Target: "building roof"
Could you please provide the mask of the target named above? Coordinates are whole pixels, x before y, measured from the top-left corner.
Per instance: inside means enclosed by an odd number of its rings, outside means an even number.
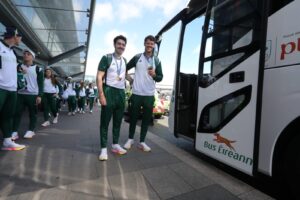
[[[28,47],[36,53],[37,57],[37,62],[46,66],[50,66],[60,77],[72,76],[79,79],[83,79],[86,66],[87,51],[89,44],[95,5],[95,0],[25,0],[0,0],[0,21],[3,26],[16,26],[23,35],[23,43],[20,48]]]

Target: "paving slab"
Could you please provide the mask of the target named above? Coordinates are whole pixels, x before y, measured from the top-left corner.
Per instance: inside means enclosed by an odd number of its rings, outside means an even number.
[[[198,199],[205,200],[238,200],[240,199],[220,186],[216,184],[214,184],[201,189],[190,192],[170,199],[171,200],[200,200]]]
[[[0,151],[0,199],[15,200],[48,200],[57,199],[61,200],[82,199],[130,199],[216,199],[222,197],[221,199],[249,199],[268,200],[272,198],[224,172],[194,155],[186,152],[186,148],[193,148],[193,146],[186,147],[188,143],[173,138],[171,144],[166,134],[167,128],[159,123],[149,129],[146,142],[153,150],[149,153],[141,151],[135,146],[138,142],[140,127],[136,129],[135,143],[125,156],[114,155],[110,150],[112,141],[110,124],[108,142],[108,162],[99,162],[98,157],[100,149],[99,130],[99,113],[96,106],[96,111],[92,114],[84,114],[67,117],[66,112],[61,112],[58,124],[53,124],[46,128],[38,127],[35,137],[31,140],[21,139],[17,142],[27,144],[26,150],[15,152],[8,152]],[[128,123],[122,123],[119,144],[124,144],[128,137]],[[25,133],[28,120],[25,116],[25,118],[21,123],[20,133]],[[39,112],[38,124],[42,123],[42,116]],[[156,131],[155,135],[152,131]]]
[[[144,170],[142,170],[143,175],[145,176],[151,185],[162,199],[167,199],[193,190],[193,188],[168,167],[167,166],[163,166],[163,167],[152,168]]]
[[[156,192],[155,191],[148,182],[141,172],[130,172],[132,173],[127,173],[108,177],[110,185],[112,190],[113,196],[116,199],[122,199],[139,200],[143,199],[144,200],[153,200],[160,199]]]

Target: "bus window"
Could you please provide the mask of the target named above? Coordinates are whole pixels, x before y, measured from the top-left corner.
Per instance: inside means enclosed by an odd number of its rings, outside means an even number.
[[[169,30],[163,34],[161,42],[159,48],[159,57],[163,66],[163,70],[164,78],[161,84],[170,85],[172,85],[174,81],[174,76],[176,69],[176,60],[178,45],[180,27],[181,23],[178,23],[175,25]]]
[[[194,20],[188,24],[187,25],[185,29],[184,38],[181,56],[180,67],[180,71],[181,73],[190,74],[198,74],[198,70],[200,51],[200,46],[202,34],[202,29],[204,22],[204,17],[202,16]]]
[[[209,133],[214,133],[218,131],[224,126],[233,118],[250,102],[251,90],[251,86],[246,86],[246,87],[239,90],[213,102],[209,104],[204,108],[202,112],[200,121],[199,132],[201,131]]]
[[[210,16],[206,29],[205,52],[203,60],[203,74],[209,72],[212,77],[220,77],[224,71],[234,66],[233,65],[249,55],[247,53],[258,40],[257,36],[259,31],[259,27],[257,17],[257,0],[242,0],[238,1],[232,0],[227,1],[223,0],[213,0],[211,11],[206,15]],[[228,15],[225,13],[233,13],[232,15]]]

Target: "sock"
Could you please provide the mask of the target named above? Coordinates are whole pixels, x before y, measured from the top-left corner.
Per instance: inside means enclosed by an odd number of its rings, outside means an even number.
[[[101,154],[104,153],[102,154],[107,154],[107,148],[102,148],[101,150]]]
[[[131,142],[132,144],[133,141],[134,140],[129,138],[128,141],[129,142]]]

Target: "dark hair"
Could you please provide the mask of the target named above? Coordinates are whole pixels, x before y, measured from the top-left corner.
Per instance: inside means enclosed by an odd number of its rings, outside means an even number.
[[[145,37],[144,42],[144,43],[148,40],[155,42],[156,42],[156,40],[154,36],[153,35],[149,35]]]
[[[82,90],[84,87],[84,82],[80,82],[80,84],[79,88]]]
[[[55,85],[58,83],[58,82],[51,69],[50,68],[46,68],[44,71],[44,77],[46,77],[46,71],[50,71],[51,72],[51,76],[50,76],[52,84]]]
[[[125,36],[121,35],[117,36],[116,36],[113,41],[114,41],[114,44],[116,44],[117,40],[120,40],[118,39],[125,41],[125,45],[127,42],[127,40]]]

